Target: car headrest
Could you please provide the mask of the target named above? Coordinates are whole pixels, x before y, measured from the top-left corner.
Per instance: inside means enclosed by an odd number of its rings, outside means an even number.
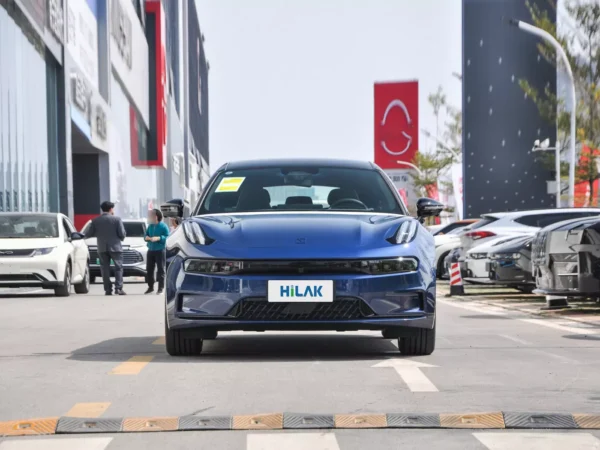
[[[350,189],[342,188],[332,189],[328,195],[327,202],[330,206],[342,199],[350,198],[353,199],[359,199],[354,190]]]
[[[237,207],[237,211],[250,211],[271,209],[270,202],[271,200],[269,192],[263,188],[248,187],[241,191]]]
[[[285,204],[288,205],[293,205],[291,204],[298,205],[300,204],[305,205],[312,205],[313,203],[312,198],[307,196],[290,196],[292,197],[287,197]]]

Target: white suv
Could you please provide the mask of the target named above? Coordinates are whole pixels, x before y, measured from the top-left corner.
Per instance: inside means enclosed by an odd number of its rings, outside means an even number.
[[[147,227],[146,219],[123,219],[126,237],[122,244],[123,250],[123,277],[145,277],[146,273],[146,268],[147,244],[144,238]],[[101,277],[100,263],[97,248],[97,238],[90,238],[86,240],[89,250],[89,267],[92,284],[96,277]],[[84,235],[91,221],[88,221],[81,230]],[[115,274],[111,273],[112,277]]]
[[[487,265],[488,261],[486,248],[482,245],[498,238],[529,234],[533,234],[548,225],[566,220],[600,215],[600,208],[563,208],[561,209],[553,209],[522,211],[486,214],[482,215],[482,219],[471,227],[469,231],[461,234],[461,240],[462,254],[466,256],[461,265],[462,272],[467,278],[474,279],[488,278]],[[480,245],[483,252],[476,252]]]
[[[0,288],[11,288],[34,287],[54,290],[57,296],[69,296],[73,285],[76,293],[84,294],[89,292],[90,280],[88,269],[88,249],[81,233],[77,233],[70,220],[65,215],[54,213],[16,213],[0,213]]]

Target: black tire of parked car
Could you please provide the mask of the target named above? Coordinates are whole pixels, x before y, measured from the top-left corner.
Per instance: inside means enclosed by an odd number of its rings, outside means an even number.
[[[67,263],[65,270],[65,275],[63,285],[55,288],[55,296],[60,297],[66,297],[70,296],[71,292],[71,268],[70,263]]]
[[[173,330],[169,329],[166,316],[165,314],[165,344],[167,353],[172,356],[191,356],[198,355],[202,352],[203,344],[203,339],[193,339],[185,338],[181,332],[177,330]]]
[[[83,281],[79,283],[74,285],[74,289],[77,294],[85,294],[89,293],[90,287],[90,281],[89,268],[86,267],[86,271],[84,275]]]
[[[521,292],[527,294],[531,294],[535,288],[534,286],[520,286],[516,287],[516,289]]]
[[[422,356],[432,354],[435,349],[435,345],[436,327],[435,326],[431,329],[416,329],[414,335],[409,337],[402,337],[398,339],[398,347],[401,353],[405,355]]]
[[[436,273],[437,279],[443,279],[446,274],[446,269],[445,260],[448,255],[450,251],[447,252],[442,254],[438,260],[438,264],[437,266]]]

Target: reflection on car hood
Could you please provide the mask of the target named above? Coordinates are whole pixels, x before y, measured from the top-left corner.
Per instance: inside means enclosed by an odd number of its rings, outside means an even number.
[[[511,239],[506,242],[499,244],[492,249],[487,253],[513,253],[521,251],[524,248],[533,240],[533,236],[527,235],[528,236],[523,236],[513,239]]]
[[[532,232],[527,234],[522,234],[510,236],[504,236],[493,239],[482,244],[474,247],[469,250],[466,254],[477,253],[483,253],[496,252],[499,247],[512,243],[516,240],[526,238],[526,237],[533,238],[534,234]]]
[[[367,247],[380,246],[385,243],[384,238],[392,236],[405,216],[389,214],[359,213],[332,213],[328,212],[308,213],[290,212],[270,213],[218,215],[210,215],[195,217],[209,238],[226,244],[243,247],[295,247],[299,245],[318,247]]]

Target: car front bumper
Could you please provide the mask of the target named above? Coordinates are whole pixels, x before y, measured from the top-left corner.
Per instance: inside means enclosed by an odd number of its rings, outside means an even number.
[[[166,313],[169,328],[183,330],[200,335],[216,331],[321,330],[348,331],[353,330],[380,330],[392,328],[433,328],[435,312],[435,279],[424,279],[421,272],[375,276],[365,275],[312,275],[303,277],[296,275],[253,275],[227,276],[190,274],[183,271],[183,258],[175,257],[168,268],[166,287]],[[267,301],[267,280],[334,280],[335,300],[328,303],[297,302],[289,303],[275,303]]]
[[[489,277],[492,282],[496,284],[509,285],[534,285],[535,281],[530,271],[520,266],[518,261],[505,259],[507,260],[490,260],[487,265],[489,272]]]
[[[0,260],[0,288],[38,287],[45,288],[51,288],[60,286],[64,284],[64,265],[67,261],[59,261],[56,254],[53,252],[46,255],[19,257],[2,257]]]
[[[134,248],[124,249],[123,254],[123,276],[127,277],[144,276],[146,275],[146,266],[147,248],[143,247],[139,248]],[[89,268],[91,276],[101,276],[101,268],[98,263],[99,259],[97,251],[95,248],[90,248],[90,259]],[[114,276],[115,271],[113,266],[111,266],[111,276]]]
[[[463,264],[464,268],[464,272],[466,272],[466,278],[479,279],[483,279],[482,282],[489,278],[489,273],[487,264],[491,261],[486,258],[480,259],[476,259],[466,258]]]

